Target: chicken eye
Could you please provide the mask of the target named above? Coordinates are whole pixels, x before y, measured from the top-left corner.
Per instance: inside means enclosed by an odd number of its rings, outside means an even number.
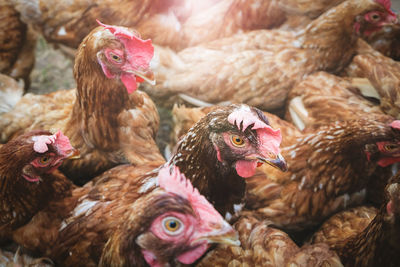
[[[51,159],[51,157],[46,155],[44,156],[43,156],[38,159],[38,163],[43,166],[48,165],[50,163]]]
[[[162,220],[162,225],[165,232],[170,235],[177,235],[181,233],[182,232],[184,227],[183,226],[182,222],[178,219],[174,217],[167,217]]]
[[[392,150],[396,150],[400,147],[396,144],[388,144],[384,146],[384,149],[389,152],[394,151]]]
[[[245,146],[245,142],[243,138],[237,135],[232,135],[231,137],[231,141],[234,146],[239,147],[243,147]]]
[[[117,63],[121,63],[122,60],[121,57],[116,54],[115,54],[111,52],[110,51],[110,55],[111,59]]]
[[[377,13],[373,13],[369,16],[372,21],[376,22],[380,20],[381,18],[381,16]]]

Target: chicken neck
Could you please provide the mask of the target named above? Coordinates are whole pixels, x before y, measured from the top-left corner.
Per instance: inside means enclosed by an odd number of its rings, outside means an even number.
[[[246,184],[243,178],[239,176],[234,168],[218,161],[216,152],[212,144],[209,139],[207,131],[201,130],[202,126],[198,125],[188,132],[179,144],[176,152],[170,162],[178,167],[199,191],[203,195],[212,203],[217,211],[228,219],[232,215],[241,207],[245,193]]]

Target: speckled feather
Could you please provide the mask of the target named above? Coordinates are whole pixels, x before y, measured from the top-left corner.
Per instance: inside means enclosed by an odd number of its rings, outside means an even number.
[[[311,246],[298,247],[285,232],[269,226],[270,222],[261,220],[247,212],[233,225],[238,232],[241,243],[241,247],[237,247],[225,245],[219,245],[213,250],[208,253],[196,266],[266,266],[270,267],[279,266],[342,266],[339,259],[335,253],[329,250],[328,246],[324,244],[319,244]]]
[[[351,82],[337,76],[323,72],[319,72],[309,76],[292,89],[288,97],[288,103],[285,116],[285,119],[292,123],[301,130],[313,129],[323,125],[333,123],[339,120],[352,120],[361,117],[379,120],[383,122],[392,120],[393,118],[385,115],[377,105],[362,97],[358,90],[353,86]]]
[[[345,73],[349,76],[354,77],[360,77],[367,78],[372,84],[380,98],[380,108],[386,113],[396,118],[400,118],[400,63],[389,58],[376,51],[363,42],[359,41],[358,55],[354,57],[350,65],[345,69]]]
[[[398,255],[400,253],[399,236],[400,226],[399,222],[400,186],[400,174],[398,174],[390,179],[384,191],[386,199],[379,210],[365,207],[362,207],[340,213],[334,216],[322,225],[320,230],[313,236],[312,242],[324,242],[337,252],[345,266],[399,266],[400,263]],[[390,209],[389,207],[389,201],[391,204]]]

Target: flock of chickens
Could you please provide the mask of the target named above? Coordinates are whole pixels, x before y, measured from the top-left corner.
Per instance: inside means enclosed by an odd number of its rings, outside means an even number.
[[[400,92],[400,19],[392,10],[390,0],[203,0],[100,0],[94,1],[0,0],[0,221],[0,266],[310,266],[400,266],[400,174],[397,165],[400,160]],[[40,95],[29,94],[29,76],[35,58],[33,51],[38,33],[74,59],[74,72],[77,88]],[[157,105],[171,110],[174,125],[165,155],[161,154],[155,140],[160,122]],[[184,102],[193,107],[175,104]]]

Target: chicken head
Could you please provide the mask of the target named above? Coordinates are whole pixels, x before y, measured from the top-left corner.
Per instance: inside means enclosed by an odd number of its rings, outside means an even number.
[[[154,49],[151,40],[142,40],[137,32],[125,27],[102,24],[102,23],[98,21],[100,26],[94,30],[96,33],[91,36],[95,39],[92,42],[93,48],[96,52],[97,60],[101,67],[105,76],[110,79],[119,78],[126,88],[129,94],[137,90],[137,84],[144,81],[154,84],[154,75],[150,68],[150,62],[154,53]]]

